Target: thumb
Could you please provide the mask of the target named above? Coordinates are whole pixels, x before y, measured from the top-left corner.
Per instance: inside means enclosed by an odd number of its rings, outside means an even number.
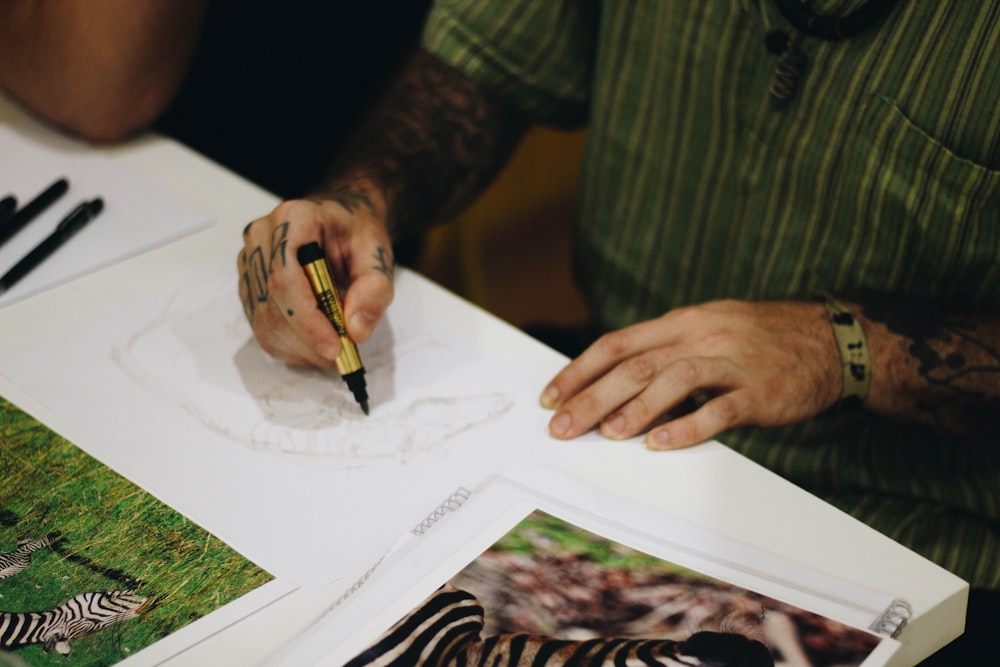
[[[345,325],[349,337],[356,343],[361,343],[367,340],[391,303],[394,295],[394,288],[391,276],[374,269],[356,276],[344,296],[344,309]]]

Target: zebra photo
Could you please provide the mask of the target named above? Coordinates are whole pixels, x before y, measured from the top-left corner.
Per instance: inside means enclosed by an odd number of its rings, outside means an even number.
[[[36,667],[109,667],[136,656],[221,607],[272,580],[273,576],[194,522],[88,454],[21,409],[0,397],[0,556],[0,666],[12,661]]]
[[[608,667],[624,665],[634,667],[859,667],[880,642],[877,636],[609,540],[545,512],[535,510],[387,630],[347,663],[346,667]]]
[[[69,642],[103,630],[115,624],[139,616],[147,607],[151,599],[137,595],[130,591],[84,592],[51,609],[32,612],[12,612],[0,611],[0,648],[7,651],[34,644],[41,644],[47,652],[54,650],[59,654],[68,655],[71,649]]]
[[[36,644],[41,644],[46,652],[55,651],[63,656],[71,652],[70,640],[79,639],[144,613],[152,599],[128,591],[84,592],[52,608],[39,611],[0,611],[0,651],[10,651]],[[0,578],[9,578],[23,573],[32,565],[32,553],[52,546],[56,534],[50,534],[38,539],[22,538],[14,550],[0,554]]]

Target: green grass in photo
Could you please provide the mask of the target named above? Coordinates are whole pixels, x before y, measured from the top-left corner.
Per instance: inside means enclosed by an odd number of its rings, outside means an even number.
[[[662,574],[683,575],[704,578],[703,574],[628,547],[617,542],[599,537],[588,531],[542,511],[536,510],[527,516],[498,541],[492,548],[497,551],[517,552],[538,557],[548,554],[557,554],[561,557],[571,554],[611,568]]]
[[[78,594],[90,591],[131,590],[154,601],[142,615],[72,642],[69,658],[35,645],[17,650],[15,654],[30,665],[87,667],[113,664],[269,581],[271,575],[195,524],[93,458],[4,399],[0,401],[0,554],[15,550],[19,539],[54,535],[53,545],[33,552],[31,566],[19,574],[0,579],[0,612],[41,611],[55,607]]]

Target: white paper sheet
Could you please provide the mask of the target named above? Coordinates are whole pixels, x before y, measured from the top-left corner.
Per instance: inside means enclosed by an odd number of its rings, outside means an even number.
[[[367,370],[372,415],[365,417],[336,373],[295,370],[267,356],[255,342],[241,310],[234,272],[227,267],[176,289],[140,302],[82,328],[0,356],[0,373],[73,428],[62,435],[224,540],[269,571],[304,586],[319,585],[366,568],[402,533],[459,484],[471,484],[518,461],[570,462],[598,444],[584,439],[569,447],[546,434],[547,413],[536,404],[540,385],[527,383],[468,342],[426,320],[403,296],[395,302],[371,339],[359,348]]]
[[[80,202],[100,196],[104,201],[104,210],[63,246],[0,297],[0,307],[207,227],[211,222],[207,215],[113,164],[110,160],[88,147],[60,136],[47,133],[28,139],[0,124],[0,198],[13,193],[22,207],[61,176],[68,179],[70,186],[65,194],[0,247],[0,275],[10,269],[38,243],[52,232],[60,220]]]

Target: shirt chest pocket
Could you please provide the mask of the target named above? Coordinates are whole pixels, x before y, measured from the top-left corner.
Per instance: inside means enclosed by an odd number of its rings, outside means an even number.
[[[871,238],[880,248],[871,254],[875,262],[892,263],[881,268],[895,274],[899,285],[929,296],[963,295],[971,306],[996,301],[1000,285],[1000,172],[962,157],[918,126],[889,98],[875,94],[867,111],[858,148],[868,155],[864,167],[853,174],[856,211],[859,219],[876,228]]]

